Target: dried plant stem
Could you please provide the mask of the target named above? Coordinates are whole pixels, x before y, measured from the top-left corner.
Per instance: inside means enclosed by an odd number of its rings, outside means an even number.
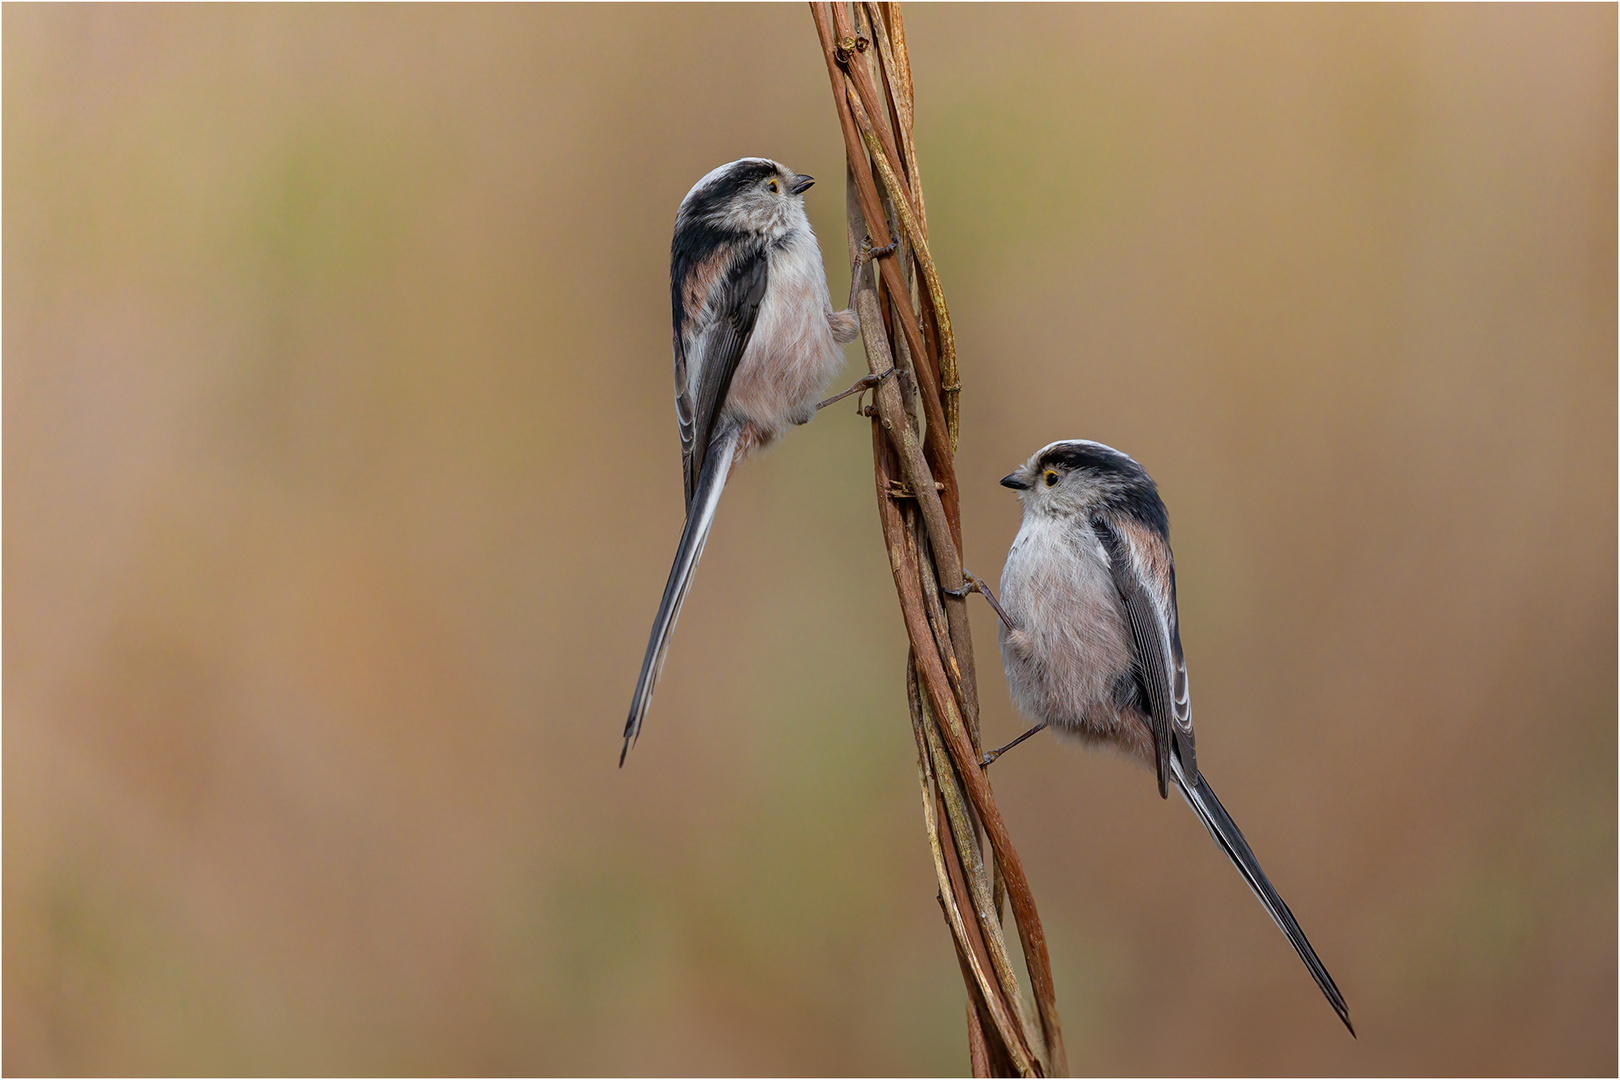
[[[1002,994],[997,993],[985,971],[986,941],[983,932],[974,933],[963,917],[961,893],[973,887],[951,872],[939,828],[940,774],[935,771],[935,763],[945,758],[937,747],[937,731],[930,737],[927,705],[919,694],[914,665],[908,673],[908,696],[911,702],[914,733],[919,745],[920,778],[924,805],[924,815],[946,918],[953,932],[961,957],[970,970],[981,1000],[986,1006],[1019,1074],[1023,1076],[1035,1075],[1027,1045],[1021,1031],[1007,1011]],[[953,802],[951,793],[943,795],[948,815],[957,816],[963,813],[958,791]],[[959,860],[963,856],[959,848],[956,853]],[[943,901],[948,894],[953,902]]]
[[[914,122],[914,103],[908,53],[898,5],[867,3],[866,7],[871,16],[869,22],[874,31],[874,39],[878,46],[885,80],[891,91],[891,99],[899,120],[901,148],[905,156],[905,169],[916,205],[918,221],[926,238],[926,209],[913,138]],[[884,10],[894,26],[893,33],[885,26]]]
[[[945,380],[941,390],[947,394],[946,418],[952,451],[956,447],[959,385],[954,340],[948,310],[922,227],[902,198],[894,202],[903,229],[912,247],[937,314],[941,357],[941,376]],[[852,114],[886,186],[892,191],[898,189],[899,183],[883,154],[877,136],[857,94],[850,93],[849,100]]]
[[[904,376],[886,380],[873,391],[874,472],[882,528],[912,654],[906,674],[926,825],[944,913],[968,988],[969,1057],[975,1075],[1063,1075],[1067,1066],[1045,938],[1026,875],[979,760],[977,692],[965,599],[952,594],[963,586],[960,510],[953,458],[957,424],[957,366],[948,307],[929,248],[913,135],[914,103],[908,48],[897,4],[811,4],[847,151],[851,251],[868,234],[879,247],[889,244],[897,224],[901,244],[877,261],[878,283],[862,269],[855,302],[870,372],[883,375],[898,363]],[[1003,894],[1010,902],[1038,1015],[1028,1015],[1005,940],[1000,912]],[[984,854],[985,839],[995,862],[993,873]]]
[[[916,364],[920,395],[925,408],[927,425],[925,437],[931,465],[946,489],[943,498],[958,542],[960,538],[959,508],[954,477],[954,466],[942,402],[936,355],[925,342],[917,316],[909,303],[892,304]],[[866,228],[876,246],[884,247],[891,241],[891,233],[869,162],[855,124],[844,89],[826,4],[812,4],[812,12],[822,39],[824,55],[834,87],[835,100],[846,145],[846,157],[854,174],[855,186]],[[892,297],[909,297],[910,291],[897,260],[892,256],[878,259],[878,270]]]
[[[993,910],[988,878],[974,840],[975,833],[966,803],[956,779],[949,756],[940,739],[937,724],[924,724],[924,732],[937,786],[944,801],[960,864],[970,870],[970,896],[989,950],[991,964],[1002,992],[1015,1009],[1020,1022],[1020,1035],[1029,1027],[1023,1016],[1022,1002],[1003,936],[990,930],[991,925],[999,931],[1000,921]],[[923,713],[928,720],[928,709],[924,701]]]

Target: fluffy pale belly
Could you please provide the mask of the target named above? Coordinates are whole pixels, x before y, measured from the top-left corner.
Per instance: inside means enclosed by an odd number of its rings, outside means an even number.
[[[779,435],[788,425],[807,422],[814,413],[814,406],[844,359],[841,348],[834,342],[823,309],[804,314],[793,312],[766,325],[764,310],[748,348],[737,368],[728,398],[728,408],[757,427],[767,441]]]
[[[760,446],[776,439],[789,425],[806,423],[815,413],[815,405],[844,361],[843,348],[835,341],[828,317],[830,309],[824,277],[819,279],[819,260],[811,271],[797,259],[785,264],[773,261],[771,282],[747,349],[735,373],[728,398],[728,410],[754,427],[754,442]]]
[[[1002,577],[1001,601],[1018,630],[1001,630],[1000,639],[1003,662],[1014,703],[1027,716],[1094,741],[1108,742],[1136,755],[1153,753],[1145,721],[1130,704],[1134,696],[1133,651],[1129,629],[1104,556],[1090,533],[1065,520],[1026,521],[1008,557]]]

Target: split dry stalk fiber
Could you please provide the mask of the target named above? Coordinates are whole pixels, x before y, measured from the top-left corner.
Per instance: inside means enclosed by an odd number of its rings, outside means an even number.
[[[879,250],[894,242],[894,250],[875,259],[877,282],[863,266],[856,306],[870,371],[876,376],[899,368],[873,391],[872,419],[876,491],[880,519],[911,651],[906,676],[925,820],[944,914],[967,986],[969,1051],[974,1076],[1062,1076],[1068,1071],[1045,938],[1028,882],[982,766],[975,668],[966,612],[959,499],[954,466],[960,385],[948,307],[929,248],[925,205],[913,134],[914,94],[903,20],[898,3],[810,3],[846,147],[849,237],[851,258],[867,236]],[[1003,931],[1003,897],[1010,901],[1035,1005],[1033,1017],[1022,995]]]

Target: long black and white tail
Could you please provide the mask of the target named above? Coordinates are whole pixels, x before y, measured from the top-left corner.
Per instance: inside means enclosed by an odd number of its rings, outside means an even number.
[[[1205,779],[1199,774],[1190,784],[1185,778],[1180,762],[1172,755],[1175,779],[1183,795],[1303,960],[1317,984],[1350,1032],[1354,1036],[1346,1002],[1285,903],[1269,881],[1236,824],[1228,814]]]
[[[713,522],[738,444],[738,429],[732,428],[717,435],[708,450],[688,512],[665,590],[653,625],[624,732],[624,742],[619,763],[622,768],[628,750],[638,735],[663,666],[671,635]]]

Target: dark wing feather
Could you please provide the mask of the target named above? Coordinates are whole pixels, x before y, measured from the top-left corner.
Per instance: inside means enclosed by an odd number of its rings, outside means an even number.
[[[728,273],[716,284],[702,319],[684,323],[677,335],[674,344],[678,418],[682,437],[685,489],[688,511],[735,372],[748,345],[768,283],[768,257],[762,245],[734,259]],[[680,282],[676,285],[676,304],[680,302]]]
[[[1187,776],[1196,778],[1199,774],[1196,763],[1194,735],[1190,710],[1190,693],[1185,662],[1179,632],[1179,613],[1176,594],[1175,570],[1172,556],[1169,572],[1169,601],[1167,615],[1171,665],[1170,671],[1171,679],[1172,732],[1178,755]]]
[[[1170,623],[1148,583],[1144,581],[1129,550],[1129,541],[1104,518],[1099,516],[1092,520],[1091,526],[1109,559],[1111,575],[1124,606],[1134,639],[1138,677],[1146,696],[1146,704],[1154,745],[1160,795],[1167,798],[1171,775],[1172,718],[1175,714],[1173,684],[1176,664],[1172,657]],[[1184,672],[1179,681],[1185,687]]]

